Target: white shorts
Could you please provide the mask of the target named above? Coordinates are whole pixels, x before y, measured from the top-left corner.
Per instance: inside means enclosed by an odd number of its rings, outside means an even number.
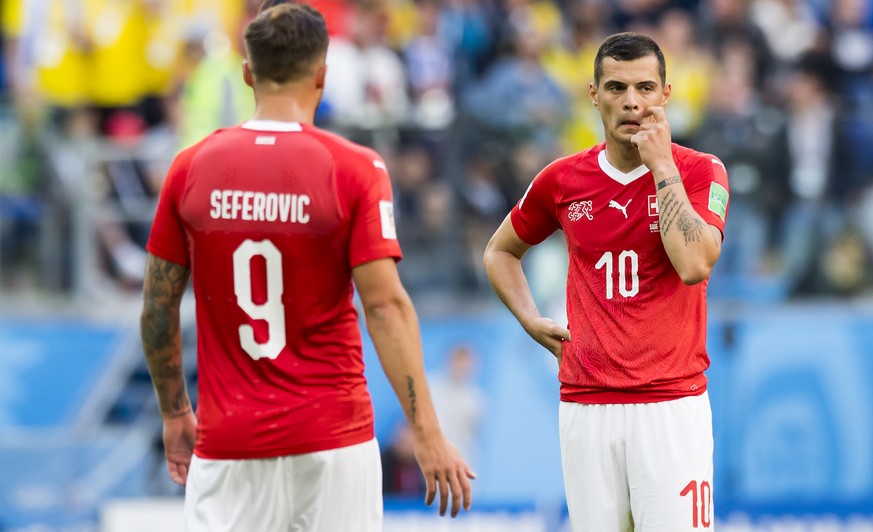
[[[275,458],[242,460],[213,460],[193,456],[186,487],[185,500],[186,531],[191,532],[237,532],[242,531],[279,532],[381,532],[383,519],[381,465],[378,443],[373,439],[363,443],[337,449]]]
[[[655,403],[592,405],[561,402],[559,409],[559,429],[564,480],[570,519],[574,532],[696,532],[714,529],[712,500],[713,450],[711,411],[708,393],[702,395]]]

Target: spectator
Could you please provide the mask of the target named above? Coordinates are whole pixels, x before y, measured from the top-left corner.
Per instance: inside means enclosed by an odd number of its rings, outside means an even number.
[[[331,40],[327,56],[328,71],[324,95],[325,102],[329,109],[327,123],[353,140],[378,148],[383,152],[396,150],[397,130],[408,118],[407,79],[403,64],[397,54],[385,45],[385,40],[388,15],[384,0],[365,0],[357,5],[353,15],[348,18],[349,25],[349,38],[338,37]]]
[[[423,495],[425,491],[425,482],[415,457],[412,432],[406,422],[400,421],[397,426],[388,444],[382,452],[381,456],[382,462],[383,494],[401,497],[417,498]]]
[[[238,27],[229,35],[203,20],[194,23],[189,27],[186,39],[185,54],[191,69],[178,84],[178,109],[174,114],[177,120],[178,143],[180,147],[187,147],[217,129],[238,124],[251,115],[254,110],[250,88],[245,85],[239,73],[243,59],[242,29],[255,13],[250,7],[237,22]]]
[[[477,464],[478,444],[484,409],[484,394],[476,383],[475,372],[478,361],[476,353],[470,345],[458,344],[451,349],[440,373],[429,376],[432,394],[440,425],[446,435],[474,468]]]
[[[711,48],[716,59],[721,60],[725,51],[740,43],[751,51],[753,59],[754,86],[758,90],[762,90],[772,71],[772,55],[769,49],[766,38],[760,28],[752,23],[749,11],[751,0],[712,0],[705,5],[701,31],[702,44]]]
[[[520,24],[513,27],[511,38],[513,53],[497,61],[485,74],[483,79],[470,88],[465,98],[465,108],[479,127],[483,128],[483,137],[494,136],[507,144],[510,150],[521,142],[530,141],[550,156],[554,154],[557,148],[558,135],[569,104],[567,97],[556,82],[543,67],[541,60],[544,42],[540,34],[532,26]]]
[[[841,232],[845,224],[845,213],[839,201],[839,191],[845,187],[843,165],[845,160],[842,151],[846,144],[839,137],[839,111],[827,86],[827,70],[819,58],[808,55],[792,73],[785,84],[787,105],[784,127],[779,134],[775,150],[769,155],[775,160],[785,162],[784,170],[775,175],[783,177],[781,198],[784,209],[780,223],[780,247],[782,266],[791,292],[796,295],[807,294],[829,289],[823,285],[818,258],[828,243]]]
[[[754,57],[748,47],[737,41],[726,45],[722,52],[724,61],[713,73],[707,107],[700,126],[690,141],[694,148],[707,153],[717,152],[731,177],[731,215],[726,223],[726,230],[732,236],[724,241],[721,257],[712,273],[720,279],[709,286],[715,294],[722,286],[725,296],[742,297],[751,280],[756,279],[773,270],[770,249],[775,243],[774,228],[778,217],[775,213],[783,201],[778,183],[778,172],[785,171],[777,166],[772,153],[780,114],[778,110],[767,106],[754,87]]]
[[[782,64],[793,64],[804,54],[812,50],[819,35],[819,24],[811,7],[803,0],[757,0],[752,4],[750,13],[752,21],[761,29],[776,60]]]
[[[569,99],[571,117],[565,123],[561,133],[561,152],[571,153],[596,143],[600,139],[602,129],[598,113],[591,106],[587,88],[590,81],[589,67],[592,63],[598,46],[605,36],[601,25],[585,18],[572,19],[569,29],[561,40],[543,52],[543,66],[546,71],[560,86]]]
[[[453,51],[448,43],[442,37],[439,31],[439,5],[437,0],[424,0],[418,4],[418,16],[417,31],[406,44],[402,51],[411,92],[412,118],[416,126],[426,129],[444,129],[453,121],[455,113],[455,104],[452,91],[454,70],[453,59]]]
[[[671,125],[671,132],[675,142],[682,144],[693,136],[700,124],[706,109],[710,84],[713,76],[714,60],[708,52],[697,44],[694,39],[694,21],[689,12],[678,9],[666,10],[658,22],[657,31],[666,59],[671,66],[669,81],[673,87],[669,104],[665,109]]]

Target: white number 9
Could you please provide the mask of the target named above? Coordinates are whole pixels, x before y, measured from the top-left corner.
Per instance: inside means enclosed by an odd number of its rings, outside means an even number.
[[[282,297],[284,290],[282,274],[282,256],[278,249],[270,240],[255,241],[247,239],[233,252],[234,290],[238,305],[253,319],[266,321],[268,326],[268,340],[264,343],[259,343],[255,340],[253,326],[245,324],[238,327],[241,346],[252,359],[257,360],[263,357],[275,359],[286,345],[285,315]],[[256,256],[262,256],[266,263],[266,301],[258,305],[252,300],[251,259]]]

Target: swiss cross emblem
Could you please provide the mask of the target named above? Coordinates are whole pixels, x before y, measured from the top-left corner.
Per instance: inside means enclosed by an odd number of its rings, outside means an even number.
[[[656,217],[659,215],[659,212],[657,200],[657,195],[648,195],[648,210],[649,216]]]
[[[576,221],[580,220],[584,217],[590,220],[594,219],[590,212],[593,206],[591,199],[586,201],[581,201],[570,203],[568,216],[570,221]]]

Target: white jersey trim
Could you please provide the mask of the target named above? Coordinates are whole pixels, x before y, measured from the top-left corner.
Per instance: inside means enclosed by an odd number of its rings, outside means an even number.
[[[622,172],[609,163],[606,156],[606,151],[604,148],[598,155],[598,164],[601,169],[607,176],[623,185],[627,185],[649,172],[649,170],[645,165],[641,165],[628,173]]]
[[[287,122],[272,120],[248,120],[240,126],[244,129],[259,131],[286,132],[298,132],[302,131],[302,125],[298,122]]]

